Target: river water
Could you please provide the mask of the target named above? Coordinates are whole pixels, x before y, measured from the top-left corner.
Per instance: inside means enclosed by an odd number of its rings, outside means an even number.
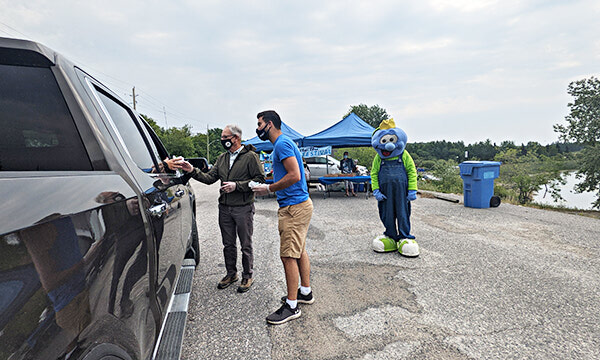
[[[533,198],[533,202],[548,205],[562,205],[571,208],[575,208],[583,210],[592,210],[592,203],[595,199],[595,193],[592,192],[576,193],[573,187],[581,181],[576,178],[576,172],[571,172],[566,175],[566,185],[561,185],[560,190],[561,196],[565,199],[561,201],[555,202],[550,194],[545,192],[545,188],[543,185]]]

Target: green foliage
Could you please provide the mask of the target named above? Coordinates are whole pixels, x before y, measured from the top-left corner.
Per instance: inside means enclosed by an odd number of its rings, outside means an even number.
[[[462,193],[463,189],[462,179],[459,172],[458,165],[454,160],[437,160],[433,165],[432,174],[438,179],[430,181],[435,187],[436,191],[439,191],[447,193]]]
[[[574,140],[586,145],[600,143],[600,80],[594,77],[569,83],[567,93],[574,98],[574,102],[567,104],[571,111],[565,118],[568,124],[566,126],[559,124],[554,125],[555,131],[560,133],[560,138],[566,141],[570,140]]]
[[[355,106],[351,106],[349,110],[343,117],[344,118],[353,112],[357,115],[363,120],[370,125],[376,129],[383,120],[389,119],[389,115],[388,115],[386,110],[382,108],[378,105],[374,105],[370,107],[364,104],[362,104]]]
[[[467,150],[469,155],[469,159],[474,160],[472,159],[481,160],[492,160],[497,153],[497,146],[491,142],[488,138],[485,142],[479,142],[468,146],[466,150]]]
[[[596,199],[593,204],[593,207],[600,209],[600,143],[593,145],[588,145],[582,152],[581,161],[578,172],[578,177],[583,179],[576,187],[576,191],[583,192],[585,191],[596,192]]]
[[[148,123],[159,137],[162,135],[163,129],[151,118],[143,114],[140,114],[144,120]]]
[[[571,111],[565,118],[567,125],[558,124],[554,125],[554,130],[560,134],[559,138],[565,141],[572,140],[582,143],[585,147],[581,153],[581,161],[578,170],[578,175],[582,180],[575,189],[579,192],[586,191],[596,192],[597,196],[593,206],[600,209],[600,89],[600,80],[594,77],[569,83],[567,92],[574,98],[574,102],[567,104]]]
[[[464,156],[466,148],[463,142],[448,142],[443,140],[441,141],[435,141],[424,143],[409,143],[406,145],[406,149],[411,155],[415,161],[420,166],[425,166],[420,164],[427,160],[453,160],[461,163],[465,158]],[[426,167],[429,169],[432,167]]]
[[[332,156],[338,159],[342,159],[344,151],[348,151],[349,157],[353,159],[358,160],[357,164],[359,165],[366,166],[370,171],[374,157],[375,157],[376,153],[375,149],[371,147],[356,147],[352,148],[345,148],[333,149]]]
[[[542,186],[549,184],[550,188],[549,191],[553,198],[560,199],[559,188],[560,185],[565,183],[561,175],[561,162],[556,159],[550,158],[543,155],[539,157],[530,152],[526,155],[520,155],[520,150],[516,149],[508,149],[497,154],[494,160],[502,162],[500,176],[497,182],[498,186],[502,186],[509,191],[498,195],[516,200],[521,204],[525,204],[531,202],[534,194]]]
[[[217,128],[212,128],[214,129],[209,129],[208,134],[201,134],[201,133],[194,135],[193,140],[196,156],[203,157],[207,158],[208,162],[213,164],[216,159],[224,150],[220,142],[220,137],[223,129]],[[208,151],[207,153],[207,140],[209,144]]]
[[[439,159],[448,160],[453,160],[459,163],[468,160],[493,160],[498,153],[513,149],[519,149],[519,156],[531,153],[538,156],[554,156],[581,150],[583,146],[579,144],[557,142],[552,144],[542,145],[537,142],[531,142],[517,146],[511,141],[503,141],[499,146],[489,140],[466,145],[461,141],[456,142],[438,141],[434,141],[422,143],[408,143],[406,148],[410,153],[418,166],[431,169],[431,166],[422,165],[428,160],[435,160]],[[465,157],[465,152],[468,152],[468,157]]]
[[[171,155],[189,157],[194,157],[196,154],[191,135],[191,128],[188,124],[180,128],[172,127],[163,131],[162,135],[159,135],[164,145]]]
[[[205,157],[210,161],[214,161],[220,153],[224,151],[220,143],[220,138],[222,129],[218,128],[208,129],[209,151],[207,154],[207,135],[199,133],[194,135],[192,134],[190,125],[185,125],[181,128],[173,127],[166,129],[161,127],[151,118],[143,114],[140,114],[144,119],[153,129],[165,146],[168,152],[172,155],[188,157]]]

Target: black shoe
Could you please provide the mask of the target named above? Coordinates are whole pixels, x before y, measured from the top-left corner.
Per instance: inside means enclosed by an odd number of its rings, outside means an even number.
[[[279,309],[272,314],[266,318],[267,323],[275,325],[278,325],[297,318],[301,316],[301,311],[297,305],[293,310],[287,302],[282,305]]]
[[[220,289],[224,289],[228,287],[233,283],[237,282],[238,281],[238,277],[236,273],[235,275],[231,276],[228,275],[226,276],[218,283],[217,288]]]
[[[237,290],[238,293],[243,293],[248,291],[252,285],[253,283],[253,279],[251,278],[245,278],[243,279],[242,279],[241,283]]]
[[[298,303],[307,304],[312,304],[315,300],[312,291],[307,295],[303,295],[300,290],[299,288],[297,294],[297,299]],[[288,296],[284,296],[280,299],[282,303],[286,303],[287,297]]]

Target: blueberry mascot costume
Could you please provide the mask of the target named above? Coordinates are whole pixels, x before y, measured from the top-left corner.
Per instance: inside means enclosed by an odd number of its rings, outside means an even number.
[[[410,224],[411,206],[410,201],[416,200],[417,186],[417,173],[413,159],[405,149],[407,141],[407,136],[403,130],[396,127],[393,118],[382,122],[372,135],[372,146],[377,152],[372,164],[371,175],[373,194],[378,201],[379,215],[386,232],[373,240],[372,247],[375,252],[386,252],[397,251],[404,256],[415,257],[419,255],[419,247],[414,236],[410,234]]]

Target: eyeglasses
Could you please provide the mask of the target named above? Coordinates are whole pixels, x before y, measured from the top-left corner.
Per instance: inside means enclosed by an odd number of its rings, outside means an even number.
[[[228,136],[221,136],[221,140],[229,140],[233,138],[234,136],[235,138],[235,135],[232,135]]]

